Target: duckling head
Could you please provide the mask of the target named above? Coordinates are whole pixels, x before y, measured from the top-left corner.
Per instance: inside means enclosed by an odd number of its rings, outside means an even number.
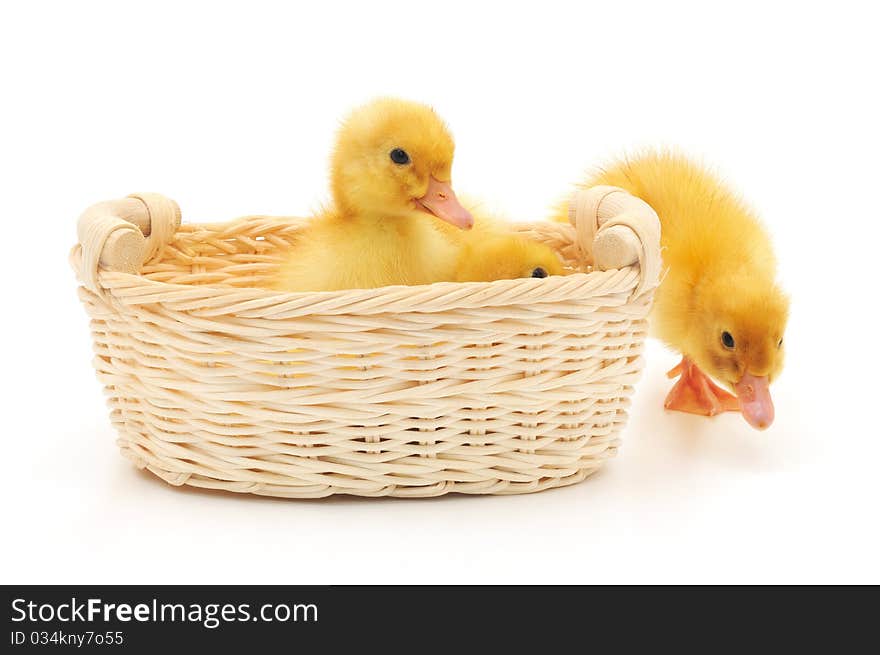
[[[456,276],[457,281],[487,281],[533,277],[544,278],[553,275],[562,275],[564,271],[560,258],[553,249],[546,245],[515,234],[488,236],[483,235],[463,251],[459,261]]]
[[[428,214],[462,229],[470,229],[473,225],[473,217],[459,202],[451,186],[451,171],[454,152],[454,141],[446,125],[430,107],[415,102],[383,97],[353,111],[339,129],[331,162],[331,187],[336,207],[344,213],[389,218],[422,218]]]
[[[738,397],[744,418],[756,429],[765,429],[772,423],[775,411],[768,386],[781,374],[784,363],[784,334],[788,318],[789,302],[787,295],[776,285],[757,285],[749,275],[742,275],[729,278],[725,284],[703,284],[697,288],[697,302],[692,311],[688,351],[700,368],[712,377],[726,384]]]

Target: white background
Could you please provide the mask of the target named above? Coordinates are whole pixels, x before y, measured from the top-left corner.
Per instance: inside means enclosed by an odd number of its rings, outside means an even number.
[[[878,136],[878,40],[868,3],[643,3],[561,4],[540,3],[307,3],[92,3],[6,3],[0,11],[0,137],[3,302],[2,525],[0,577],[4,583],[709,582],[879,582],[877,358]],[[171,488],[120,458],[93,371],[87,323],[67,261],[77,215],[89,204],[138,190],[156,190],[178,200],[188,221],[223,220],[247,213],[306,214],[325,196],[327,155],[336,121],[350,107],[379,94],[395,94],[432,103],[457,135],[456,187],[501,208],[515,219],[539,218],[587,168],[623,151],[653,144],[675,144],[715,165],[760,211],[776,238],[782,277],[793,298],[786,371],[774,389],[778,420],[768,432],[757,433],[734,414],[707,420],[661,409],[675,355],[652,343],[619,456],[600,473],[575,487],[520,497],[453,497],[416,501],[373,500],[281,501]]]

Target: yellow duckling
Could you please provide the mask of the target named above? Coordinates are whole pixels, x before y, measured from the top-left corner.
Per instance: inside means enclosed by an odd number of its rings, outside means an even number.
[[[473,227],[473,216],[458,201],[450,184],[455,142],[445,124],[431,108],[414,102],[387,98],[374,101],[354,111],[340,126],[331,162],[332,206],[311,220],[280,269],[273,287],[288,291],[317,291],[375,287],[399,284],[414,285],[454,279],[459,246],[438,228],[439,220],[464,231]]]
[[[740,411],[752,427],[766,429],[773,421],[775,412],[768,387],[782,371],[784,358],[783,338],[788,318],[789,299],[776,281],[776,260],[769,235],[753,211],[713,173],[677,152],[648,152],[640,156],[616,162],[588,180],[587,185],[616,185],[643,199],[656,210],[662,225],[661,243],[666,274],[656,292],[651,325],[656,336],[682,354],[682,362],[669,373],[671,377],[681,376],[666,398],[665,406],[669,409],[712,416],[723,411]],[[567,221],[567,214],[561,208],[555,220]],[[713,383],[712,378],[724,384],[735,396]]]
[[[454,279],[459,282],[486,281],[532,277],[543,278],[552,275],[560,275],[564,273],[561,260],[554,250],[548,246],[515,233],[497,221],[477,217],[474,229],[469,232],[451,236],[459,243],[460,249]]]

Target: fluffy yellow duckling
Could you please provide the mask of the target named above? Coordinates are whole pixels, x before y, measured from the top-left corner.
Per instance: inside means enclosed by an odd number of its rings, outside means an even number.
[[[753,212],[713,174],[678,153],[652,153],[618,162],[589,179],[586,186],[607,185],[621,187],[653,206],[662,224],[661,242],[666,273],[656,293],[651,323],[654,334],[682,355],[682,362],[668,373],[670,377],[681,376],[665,400],[666,408],[710,416],[725,411],[740,411],[753,428],[764,429],[772,423],[775,413],[768,386],[783,370],[783,337],[787,321],[789,300],[776,281],[776,262],[770,238]],[[710,378],[716,379],[735,392],[736,397],[715,385]],[[559,212],[556,220],[567,220],[566,214]]]
[[[414,285],[454,279],[459,247],[437,228],[439,220],[465,231],[473,226],[473,217],[458,201],[451,185],[451,170],[454,152],[454,141],[447,127],[431,108],[414,102],[386,98],[374,101],[354,111],[340,126],[331,162],[332,207],[312,219],[280,268],[274,288],[290,291],[312,291],[368,288],[398,284]]]
[[[459,282],[486,281],[532,277],[542,278],[552,275],[563,275],[563,268],[560,258],[553,249],[546,245],[514,233],[494,221],[477,218],[474,231],[459,235],[460,250],[454,279]]]
[[[384,98],[353,111],[338,132],[331,163],[332,207],[312,219],[279,269],[273,288],[290,291],[311,291],[377,287],[395,284],[425,284],[438,281],[485,281],[523,277],[543,277],[562,273],[561,263],[551,248],[509,232],[498,220],[480,218],[477,231],[467,232],[474,224],[474,217],[457,199],[450,184],[454,142],[446,126],[431,108],[414,102]]]

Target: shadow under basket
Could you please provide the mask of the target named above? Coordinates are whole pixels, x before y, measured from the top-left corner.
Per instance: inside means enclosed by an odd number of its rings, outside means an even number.
[[[157,194],[139,194],[93,206],[81,216],[71,261],[80,282],[79,294],[89,316],[97,374],[105,390],[120,449],[127,458],[171,484],[290,498],[314,498],[333,495],[428,497],[447,493],[506,494],[533,492],[582,481],[615,454],[635,381],[641,372],[647,316],[660,269],[658,219],[645,203],[614,187],[597,187],[574,194],[570,225],[547,222],[515,225],[516,229],[555,248],[571,271],[569,275],[478,283],[448,283],[333,292],[287,293],[263,289],[306,221],[257,215],[225,223],[181,225],[177,204]]]

